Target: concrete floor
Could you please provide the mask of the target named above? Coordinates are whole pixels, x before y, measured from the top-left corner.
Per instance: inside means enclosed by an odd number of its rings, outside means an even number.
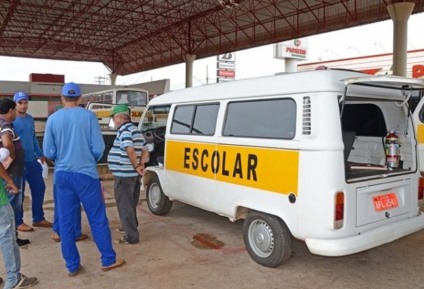
[[[143,194],[138,208],[141,236],[141,243],[134,245],[115,245],[118,256],[126,260],[127,264],[121,268],[104,273],[100,269],[99,253],[91,240],[78,243],[84,269],[79,275],[73,278],[68,277],[60,251],[60,244],[53,242],[50,238],[51,230],[41,228],[29,233],[20,233],[21,237],[29,238],[32,242],[28,247],[21,249],[22,263],[22,274],[39,277],[39,283],[35,288],[49,289],[54,288],[106,289],[139,288],[153,289],[182,288],[206,289],[211,288],[253,288],[318,289],[322,288],[359,289],[375,289],[424,288],[424,280],[422,276],[422,266],[424,259],[424,231],[419,232],[384,246],[350,256],[333,258],[311,255],[303,243],[298,241],[294,242],[292,257],[283,265],[274,269],[263,267],[255,263],[246,252],[242,238],[242,222],[232,223],[225,218],[176,202],[168,215],[164,217],[153,216],[148,210]],[[121,236],[115,229],[119,223],[112,192],[113,181],[105,181],[106,196],[108,207],[107,211],[114,240]],[[46,218],[52,220],[52,211],[51,174],[47,183],[48,187],[45,205]],[[31,224],[31,214],[27,197],[25,204],[25,222]],[[83,215],[83,231],[91,236],[84,213]],[[0,276],[4,276],[3,264],[0,264]],[[209,242],[198,242],[197,240],[208,240]]]

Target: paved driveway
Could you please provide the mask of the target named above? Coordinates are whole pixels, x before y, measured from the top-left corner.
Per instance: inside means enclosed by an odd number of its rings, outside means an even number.
[[[384,246],[351,256],[332,258],[311,255],[303,243],[295,240],[292,256],[286,264],[274,269],[262,267],[253,261],[244,248],[242,237],[242,222],[232,223],[225,218],[176,202],[168,215],[164,217],[155,216],[148,211],[143,193],[138,211],[140,224],[141,242],[135,245],[114,245],[118,255],[128,261],[124,267],[108,272],[101,272],[98,252],[92,239],[78,243],[84,269],[77,277],[72,278],[68,277],[60,251],[60,243],[53,242],[50,238],[50,230],[41,228],[32,233],[20,233],[20,236],[30,238],[32,243],[28,247],[21,250],[22,258],[22,272],[29,276],[37,276],[40,282],[35,288],[121,289],[125,288],[168,289],[191,288],[195,289],[236,288],[273,288],[296,289],[304,288],[377,289],[424,288],[423,268],[424,258],[424,231],[419,232]],[[113,237],[117,239],[121,236],[115,229],[119,223],[112,192],[113,182],[108,180],[105,184],[109,218]],[[45,205],[47,219],[52,220],[52,199],[50,175]],[[30,225],[31,215],[27,198],[25,204],[25,220]],[[84,213],[83,215],[83,231],[91,236]],[[0,264],[0,275],[4,277],[3,264]]]

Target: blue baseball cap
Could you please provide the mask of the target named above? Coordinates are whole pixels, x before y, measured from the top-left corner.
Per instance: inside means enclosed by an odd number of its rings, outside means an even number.
[[[68,82],[70,83],[67,83],[63,86],[61,94],[66,97],[77,97],[81,96],[80,87],[76,84],[72,82]]]
[[[22,100],[27,100],[28,102],[29,98],[28,95],[24,92],[23,92],[20,91],[15,93],[13,98],[14,102],[18,102]]]

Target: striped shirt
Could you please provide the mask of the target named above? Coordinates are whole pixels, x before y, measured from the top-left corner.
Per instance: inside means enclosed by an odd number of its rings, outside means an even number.
[[[133,147],[136,153],[137,160],[139,160],[143,148],[145,144],[144,138],[138,127],[131,122],[123,123],[117,130],[117,135],[113,143],[113,146],[110,151],[107,158],[108,166],[110,170],[114,176],[125,177],[131,177],[138,176],[138,174],[134,168],[127,154],[126,149],[128,147]]]
[[[2,117],[0,117],[0,147],[3,147],[3,143],[1,137],[6,134],[11,135],[14,146],[15,152],[15,158],[8,168],[7,171],[10,176],[22,176],[24,173],[24,160],[25,156],[22,144],[20,138],[16,133],[14,129],[13,124],[8,121]]]

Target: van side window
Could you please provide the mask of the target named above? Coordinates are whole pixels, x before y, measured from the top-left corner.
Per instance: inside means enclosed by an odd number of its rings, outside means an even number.
[[[191,134],[208,135],[212,135],[215,133],[215,129],[219,107],[219,104],[213,103],[214,104],[191,105],[187,105],[177,106],[175,109],[174,117],[172,122],[171,131],[172,134]]]
[[[387,129],[385,120],[382,111],[377,105],[369,103],[371,104],[347,104],[345,105],[341,121],[343,131],[354,131],[359,136],[376,136],[381,137],[387,135]]]
[[[173,120],[172,122],[171,133],[176,134],[189,134],[191,130],[191,126],[194,114],[195,106],[193,105],[189,105],[191,106],[180,106],[176,107]]]
[[[296,104],[294,99],[282,99],[260,100],[231,102],[228,105],[226,117],[224,125],[223,136],[250,137],[288,139],[294,139],[296,130]]]

